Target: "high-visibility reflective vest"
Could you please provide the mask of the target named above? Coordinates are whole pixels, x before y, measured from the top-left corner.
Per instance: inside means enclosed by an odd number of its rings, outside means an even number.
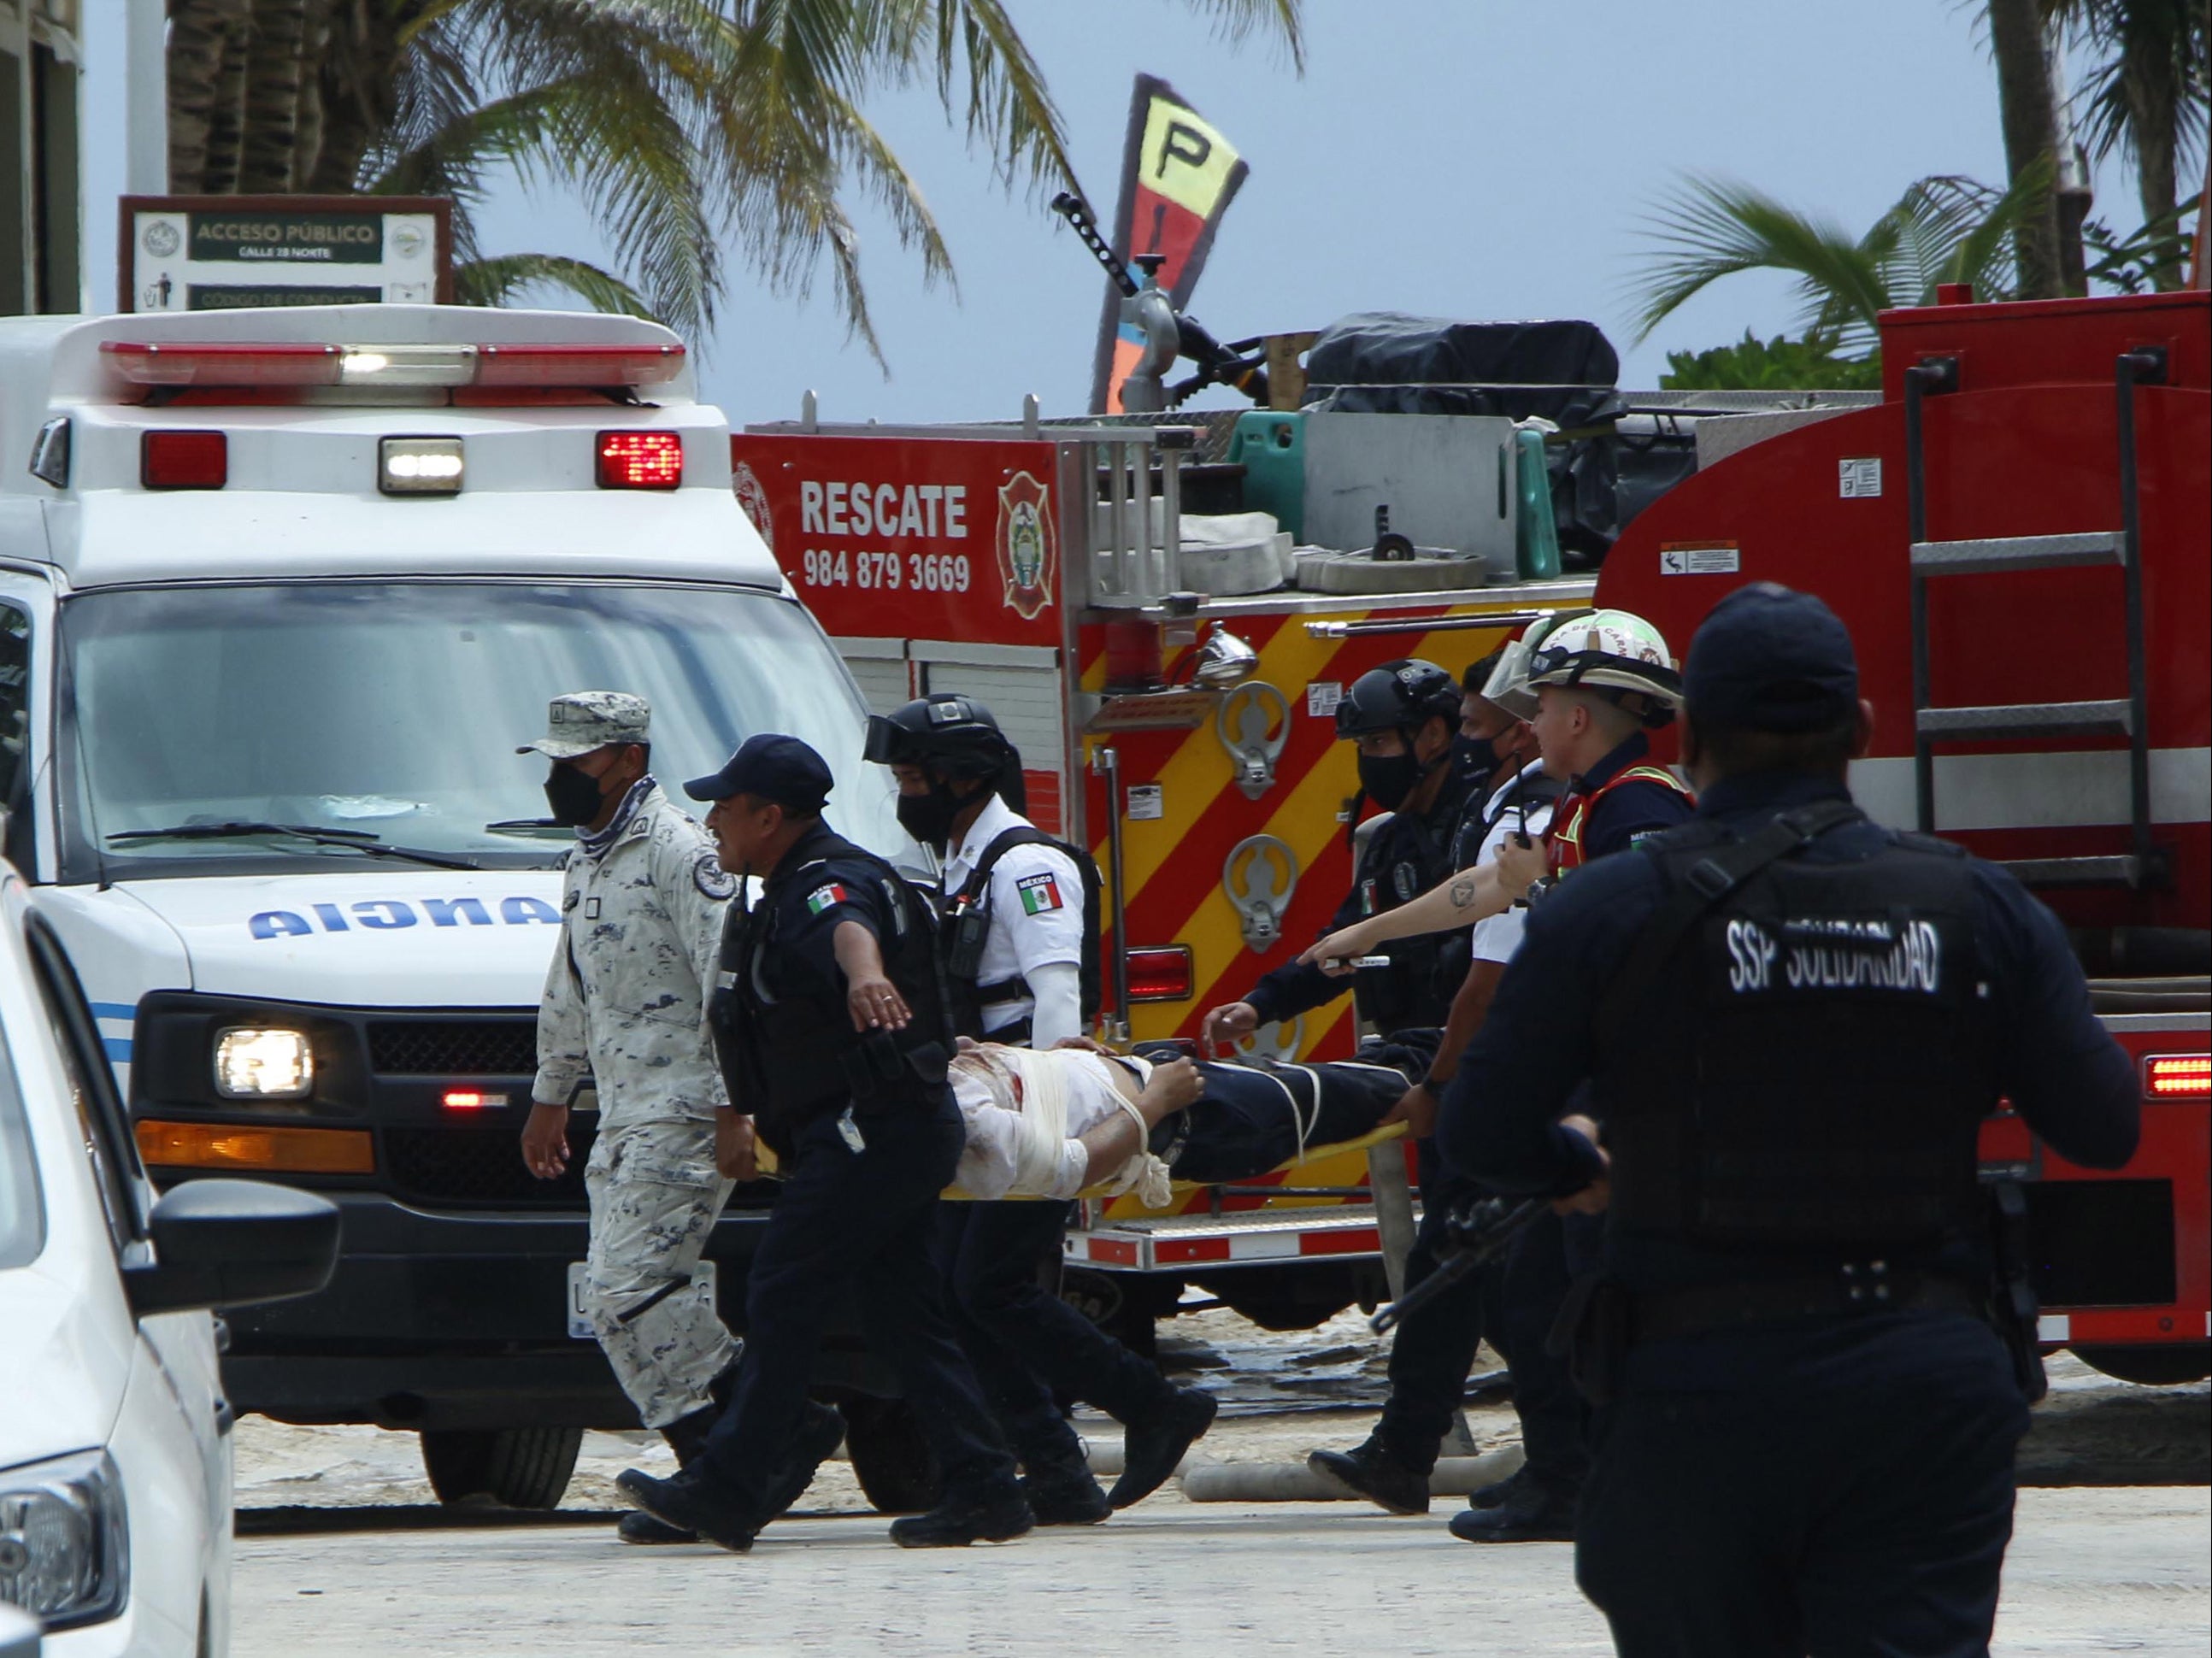
[[[1640,764],[1626,768],[1588,794],[1577,793],[1567,796],[1559,811],[1559,821],[1549,841],[1553,872],[1560,876],[1582,865],[1585,859],[1581,838],[1590,815],[1611,791],[1636,781],[1658,784],[1680,795],[1686,801],[1694,803],[1694,793],[1671,772],[1656,765]]]

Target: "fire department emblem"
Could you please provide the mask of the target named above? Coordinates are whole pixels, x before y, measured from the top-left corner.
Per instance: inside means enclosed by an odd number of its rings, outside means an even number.
[[[1054,554],[1053,531],[1048,513],[1048,489],[1024,470],[1000,487],[996,549],[999,568],[1004,583],[1003,603],[1025,620],[1034,620],[1050,602]]]
[[[732,489],[738,503],[770,550],[774,550],[773,519],[766,490],[748,463],[739,462],[733,471]]]

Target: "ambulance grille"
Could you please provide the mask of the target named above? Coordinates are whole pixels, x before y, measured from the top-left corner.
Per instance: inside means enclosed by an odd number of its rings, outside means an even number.
[[[367,1028],[372,1071],[379,1075],[434,1076],[489,1078],[534,1075],[537,1068],[535,1018],[525,1017],[507,1018],[448,1019],[371,1022]]]
[[[586,1204],[584,1170],[595,1136],[595,1127],[572,1115],[568,1129],[569,1162],[564,1175],[553,1181],[539,1181],[524,1166],[520,1148],[522,1114],[515,1112],[505,1124],[489,1127],[387,1127],[382,1133],[385,1169],[394,1196],[434,1204],[541,1208],[582,1209]]]

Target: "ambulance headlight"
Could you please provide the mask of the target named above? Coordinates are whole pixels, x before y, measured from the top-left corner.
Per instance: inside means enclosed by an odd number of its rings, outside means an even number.
[[[386,495],[448,495],[461,492],[465,470],[463,440],[456,437],[388,437],[380,440],[378,485]]]
[[[222,1032],[217,1042],[214,1065],[216,1090],[225,1097],[239,1099],[303,1099],[312,1092],[314,1069],[312,1048],[306,1033],[295,1029],[267,1028],[233,1028]]]

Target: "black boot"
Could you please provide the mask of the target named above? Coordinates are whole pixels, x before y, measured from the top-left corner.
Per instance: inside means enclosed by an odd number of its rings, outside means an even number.
[[[788,1458],[770,1485],[769,1498],[771,1515],[781,1515],[805,1494],[821,1463],[835,1453],[844,1437],[845,1426],[842,1417],[833,1408],[811,1400],[806,1404]]]
[[[703,1469],[681,1471],[667,1479],[657,1479],[637,1470],[627,1470],[616,1479],[617,1488],[641,1510],[670,1527],[688,1532],[734,1552],[748,1552],[764,1521],[743,1508]]]
[[[1018,1488],[1010,1485],[985,1497],[951,1497],[927,1513],[896,1519],[889,1530],[892,1540],[903,1548],[966,1546],[978,1540],[999,1542],[1021,1536],[1033,1528],[1036,1519]]]
[[[1503,1501],[1487,1509],[1468,1509],[1454,1515],[1448,1528],[1455,1538],[1474,1543],[1540,1540],[1572,1541],[1577,1496],[1574,1489],[1552,1484],[1530,1477],[1506,1494]]]
[[[1349,1452],[1316,1451],[1307,1457],[1309,1469],[1357,1496],[1365,1497],[1392,1513],[1408,1515],[1426,1513],[1430,1505],[1428,1472],[1413,1467],[1392,1453],[1378,1431]]]
[[[1090,1525],[1103,1521],[1113,1512],[1107,1497],[1088,1467],[1079,1442],[1041,1455],[1022,1456],[1026,1475],[1018,1483],[1039,1527]]]
[[[1109,1504],[1116,1509],[1130,1507],[1154,1491],[1171,1476],[1191,1445],[1208,1430],[1218,1412],[1218,1402],[1212,1394],[1198,1388],[1175,1388],[1156,1408],[1124,1426],[1124,1469],[1109,1495]]]
[[[1469,1507],[1477,1509],[1488,1509],[1496,1508],[1519,1491],[1527,1482],[1527,1471],[1525,1463],[1504,1479],[1477,1489],[1468,1496]]]
[[[706,1439],[720,1414],[719,1404],[692,1412],[659,1430],[676,1456],[679,1469],[690,1467],[702,1452]],[[628,1544],[647,1546],[690,1544],[700,1540],[695,1532],[666,1523],[643,1511],[626,1514],[617,1524],[617,1540]]]

